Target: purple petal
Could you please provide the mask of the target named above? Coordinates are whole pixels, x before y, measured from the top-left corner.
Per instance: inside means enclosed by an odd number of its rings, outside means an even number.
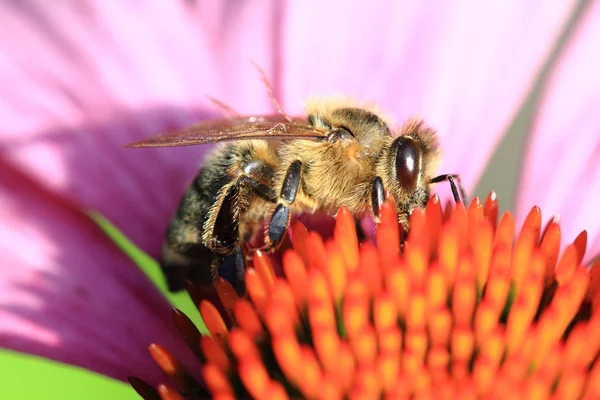
[[[314,1],[292,2],[287,8],[284,27],[286,40],[283,50],[284,85],[283,89],[285,110],[299,111],[298,105],[308,94],[339,93],[374,101],[401,121],[413,115],[421,116],[438,130],[444,150],[444,160],[438,171],[445,173],[460,173],[467,189],[473,188],[500,135],[508,126],[557,36],[575,1],[511,0],[492,3],[464,0],[431,3],[418,0],[391,2],[383,0],[354,4],[350,7],[341,6],[339,2]]]
[[[1,43],[0,73],[1,89],[0,113],[3,117],[0,150],[6,158],[49,187],[74,199],[85,207],[98,210],[118,226],[141,247],[156,254],[167,223],[183,190],[192,178],[207,148],[142,150],[121,148],[126,143],[215,114],[218,110],[206,99],[207,94],[245,112],[264,112],[271,109],[271,104],[251,60],[255,61],[272,75],[274,59],[272,42],[277,8],[269,1],[258,5],[234,1],[204,2],[195,6],[184,0],[158,1],[106,2],[98,0],[47,4],[39,1],[10,2],[0,9],[0,20],[4,31],[11,32]]]
[[[564,242],[569,243],[584,229],[588,230],[587,260],[600,252],[600,210],[598,203],[600,196],[600,114],[598,109],[600,102],[600,54],[598,45],[600,41],[600,2],[591,2],[588,12],[565,51],[564,55],[552,75],[534,127],[526,158],[526,167],[520,186],[517,216],[518,221],[522,221],[533,204],[539,205],[547,217],[560,213]]]
[[[0,302],[0,347],[33,354],[76,365],[122,380],[134,374],[155,384],[166,379],[146,351],[151,342],[161,343],[188,365],[194,365],[170,318],[170,308],[167,302],[131,261],[127,259],[87,216],[59,197],[43,189],[4,161],[0,161]]]

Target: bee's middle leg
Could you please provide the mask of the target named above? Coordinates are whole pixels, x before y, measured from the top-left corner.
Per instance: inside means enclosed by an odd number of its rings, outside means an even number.
[[[298,160],[294,160],[290,165],[287,170],[282,186],[277,206],[272,215],[267,231],[267,243],[263,250],[269,252],[274,250],[278,247],[285,235],[289,226],[291,214],[291,210],[289,206],[294,203],[302,177],[302,162]]]

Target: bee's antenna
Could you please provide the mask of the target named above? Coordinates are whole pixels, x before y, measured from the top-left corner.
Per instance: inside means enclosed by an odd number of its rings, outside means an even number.
[[[287,121],[291,123],[292,119],[282,110],[281,106],[275,96],[273,88],[263,69],[254,61],[252,59],[251,62],[258,71],[260,75],[262,81],[266,88],[269,98],[279,114],[283,116]]]

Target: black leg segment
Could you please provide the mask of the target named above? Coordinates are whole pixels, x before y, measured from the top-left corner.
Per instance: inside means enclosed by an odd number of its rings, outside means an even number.
[[[284,237],[290,222],[291,211],[288,205],[292,204],[296,197],[301,180],[302,174],[302,163],[298,160],[294,160],[288,168],[282,185],[279,202],[272,216],[268,227],[267,236],[267,243],[263,250],[268,252],[276,249]]]
[[[373,178],[371,182],[371,199],[372,213],[377,220],[379,217],[381,207],[385,200],[385,193],[381,177],[377,176],[378,177]]]
[[[466,193],[460,179],[460,176],[456,174],[442,174],[430,180],[430,183],[438,183],[444,181],[449,181],[454,198],[457,203],[461,202],[461,197],[463,204],[467,205],[467,200]],[[458,191],[457,188],[457,183],[458,185]],[[460,198],[459,195],[459,190],[460,192]]]
[[[280,198],[284,200],[289,203],[293,203],[297,194],[298,188],[300,183],[302,163],[298,160],[294,160],[290,165],[287,170],[281,189]]]

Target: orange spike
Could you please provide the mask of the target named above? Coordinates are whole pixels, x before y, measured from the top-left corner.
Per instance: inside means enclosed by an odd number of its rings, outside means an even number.
[[[344,398],[342,390],[338,381],[335,379],[325,375],[321,389],[321,392],[317,398],[324,400],[341,400]]]
[[[408,237],[407,242],[410,243],[411,247],[415,247],[429,255],[429,234],[427,231],[427,225],[426,218],[424,210],[420,209],[414,209],[411,213],[409,220],[410,220],[410,229]]]
[[[588,376],[587,382],[583,399],[586,400],[591,400],[600,398],[600,362],[596,362],[594,366]]]
[[[507,346],[510,351],[517,349],[522,343],[532,322],[539,305],[543,287],[543,276],[541,272],[545,266],[545,262],[542,256],[538,254],[532,258],[531,270],[539,270],[539,274],[529,273],[523,283],[523,289],[519,291],[508,316],[506,335]]]
[[[559,285],[563,285],[569,281],[572,277],[576,270],[579,265],[577,261],[578,256],[576,248],[574,244],[567,246],[556,268],[555,278]]]
[[[351,337],[358,334],[369,325],[369,319],[370,313],[368,292],[362,282],[355,280],[349,282],[344,295],[342,307],[342,313],[344,326],[349,337]]]
[[[374,329],[370,326],[365,326],[362,330],[351,335],[349,335],[350,339],[350,344],[358,364],[373,364],[377,355],[377,338]]]
[[[209,363],[211,363],[216,366],[225,371],[230,367],[229,360],[220,342],[218,342],[210,336],[202,336],[200,339],[200,347],[203,355]]]
[[[294,296],[292,290],[289,285],[287,280],[278,277],[275,281],[272,290],[270,301],[271,303],[275,303],[282,307],[288,315],[288,318],[295,324],[299,319],[299,315],[297,311]]]
[[[171,354],[163,347],[157,344],[153,343],[148,347],[148,349],[154,361],[178,386],[185,390],[198,385],[195,381],[185,370],[182,364]]]
[[[479,198],[475,197],[471,202],[468,208],[467,213],[467,237],[469,240],[469,242],[472,242],[473,237],[476,233],[476,230],[484,218],[483,211],[483,207]]]
[[[354,391],[358,390],[362,395],[359,397],[352,397],[357,398],[376,398],[381,389],[381,384],[376,367],[373,362],[373,364],[360,365],[355,374]]]
[[[402,333],[401,329],[397,326],[393,326],[388,328],[384,330],[377,330],[379,350],[379,354],[394,354],[399,357],[401,351],[402,345]]]
[[[263,328],[260,320],[257,314],[255,309],[250,302],[244,299],[239,299],[234,305],[234,315],[237,323],[239,327],[247,332],[253,337],[258,335],[263,332]]]
[[[572,371],[564,371],[559,380],[553,397],[556,399],[575,400],[579,399],[584,387],[586,375],[585,370],[576,370]]]
[[[163,384],[158,385],[158,392],[161,399],[162,400],[184,400],[184,397],[180,395],[178,391]]]
[[[300,380],[301,370],[302,354],[300,346],[295,336],[296,335],[280,335],[277,337],[273,338],[272,344],[273,352],[279,366],[286,377],[289,381],[295,384]]]
[[[259,313],[263,311],[262,310],[267,299],[267,292],[262,281],[260,277],[257,273],[254,268],[247,268],[245,274],[245,280],[248,293],[250,298],[256,307],[256,308]]]
[[[477,308],[475,314],[475,320],[474,327],[478,344],[485,341],[489,333],[493,331],[498,325],[501,308],[488,301],[482,301]]]
[[[323,240],[319,234],[315,232],[309,232],[306,240],[306,244],[308,263],[307,265],[310,266],[314,265],[319,267],[323,269],[327,264],[327,257]]]
[[[219,312],[213,304],[209,301],[203,300],[200,304],[200,313],[207,328],[211,334],[214,338],[225,337],[228,333],[228,329]]]
[[[285,334],[292,334],[295,328],[293,320],[289,313],[288,306],[278,302],[272,301],[265,306],[264,314],[265,322],[271,335],[275,336]]]
[[[300,255],[294,251],[288,250],[283,255],[283,271],[287,281],[290,285],[297,308],[301,310],[307,301],[309,292],[308,273]]]
[[[396,306],[392,298],[388,293],[384,293],[373,300],[373,316],[375,328],[379,331],[380,330],[385,330],[391,328],[396,325],[398,316]]]
[[[406,331],[404,338],[404,342],[405,350],[410,353],[413,357],[417,357],[420,361],[424,361],[425,356],[428,344],[428,340],[427,335],[425,329],[412,329]]]
[[[382,206],[380,212],[380,222],[377,228],[376,236],[377,238],[377,244],[381,257],[382,262],[386,262],[397,257],[400,251],[400,241],[398,219],[395,208],[388,200]]]
[[[529,264],[536,241],[535,233],[533,228],[526,229],[524,228],[515,243],[511,264],[511,277],[518,290],[521,287],[522,281]]]
[[[309,282],[309,302],[316,300],[324,302],[324,303],[333,305],[333,301],[329,286],[324,272],[323,270],[316,268],[312,268],[308,270]]]
[[[435,267],[430,270],[427,276],[427,280],[425,289],[428,313],[441,307],[444,307],[448,298],[448,289],[444,274],[440,268]]]
[[[256,360],[260,360],[260,353],[252,337],[246,332],[240,329],[234,329],[230,334],[228,338],[229,349],[235,357],[239,360],[251,359]]]
[[[501,218],[496,230],[493,243],[493,247],[494,249],[500,246],[510,248],[512,248],[512,246],[515,228],[515,224],[513,216],[509,212],[505,212]]]
[[[589,273],[590,277],[590,281],[588,289],[586,296],[586,300],[592,304],[592,312],[598,312],[598,307],[600,304],[600,257],[594,263],[590,265]]]
[[[210,363],[204,364],[201,371],[205,382],[210,392],[214,394],[233,395],[233,390],[224,371],[214,364],[209,362]]]
[[[451,357],[449,352],[446,346],[440,345],[434,345],[429,351],[427,357],[427,365],[429,369],[432,379],[435,384],[438,384],[449,378],[447,373],[449,364]]]
[[[480,292],[487,280],[491,264],[492,254],[493,233],[493,229],[488,220],[483,218],[474,229],[475,231],[471,240],[473,255],[473,267],[476,272],[477,280],[478,290]]]
[[[234,304],[239,298],[237,293],[230,283],[226,280],[219,276],[215,284],[216,290],[220,301],[227,314],[232,321],[234,320],[233,311]]]
[[[289,397],[283,386],[278,382],[273,380],[271,380],[268,385],[266,392],[267,392],[270,400],[287,400],[290,398]]]
[[[471,329],[467,325],[462,326],[455,327],[452,333],[451,344],[452,361],[468,364],[474,349],[475,341],[473,333]]]
[[[493,231],[495,231],[497,225],[498,213],[498,204],[496,192],[492,191],[488,195],[484,203],[484,208],[483,212],[486,219],[489,221]]]
[[[540,208],[538,206],[534,206],[527,215],[525,219],[521,233],[522,234],[527,231],[533,234],[533,239],[536,244],[539,242],[539,238],[541,230],[542,219],[541,212]]]
[[[411,294],[410,301],[408,307],[406,318],[406,322],[407,330],[420,330],[424,328],[427,320],[425,295],[421,292],[416,292]]]
[[[463,203],[457,203],[449,221],[451,226],[453,226],[456,231],[459,238],[466,238],[468,230],[468,224],[467,211]],[[467,245],[467,241],[461,241],[460,244],[465,246]]]
[[[353,271],[357,269],[359,261],[358,241],[354,218],[347,208],[343,207],[337,211],[334,233],[334,238],[339,247],[343,256],[346,268],[350,271]]]
[[[366,242],[361,245],[359,256],[360,254],[360,262],[358,272],[359,279],[366,285],[370,294],[374,296],[381,292],[383,282],[382,269],[379,265],[379,260],[377,250],[373,244],[369,242]]]
[[[336,330],[336,319],[333,304],[319,299],[314,299],[309,302],[308,309],[309,324],[314,332],[318,332],[321,329],[332,330]]]
[[[500,248],[495,251],[492,260],[492,265],[490,270],[489,277],[485,292],[483,297],[483,301],[495,306],[498,310],[504,307],[508,294],[510,286],[510,249],[504,248]]]
[[[440,200],[438,195],[436,194],[431,196],[426,206],[425,211],[426,220],[427,224],[427,228],[429,239],[430,251],[437,253],[438,243],[442,225],[442,209]]]
[[[298,385],[299,385],[301,391],[309,398],[316,397],[320,392],[323,379],[323,375],[315,355],[310,347],[306,345],[301,346],[302,357],[300,365],[302,365],[301,374]]]
[[[452,297],[452,307],[455,320],[457,324],[462,325],[470,324],[474,311],[477,295],[475,282],[473,276],[465,276],[461,274],[456,281]],[[468,263],[467,259],[460,262],[463,263]]]
[[[577,265],[581,264],[585,255],[586,250],[587,246],[587,230],[583,230],[577,237],[574,241],[573,244],[577,250]]]
[[[303,262],[303,263],[308,264],[309,260],[307,254],[306,241],[308,236],[308,232],[306,228],[300,221],[296,220],[291,225],[291,239],[293,248],[295,252],[299,255]]]
[[[242,360],[239,364],[238,370],[239,376],[244,386],[252,397],[257,399],[268,398],[269,394],[268,390],[270,385],[270,379],[264,365],[260,360],[254,359],[250,359],[246,360]]]
[[[325,270],[331,292],[335,301],[339,300],[346,284],[347,277],[346,273],[347,273],[344,263],[344,257],[336,242],[332,241],[328,241],[325,246],[327,256],[327,264],[324,270]]]
[[[272,266],[271,262],[268,256],[260,250],[257,250],[254,255],[253,260],[253,266],[262,283],[264,290],[268,293],[272,290],[274,283],[275,277],[275,273]]]
[[[408,273],[405,268],[393,268],[388,273],[385,281],[388,291],[391,295],[396,305],[400,317],[406,314],[409,298],[409,283]]]
[[[453,322],[450,310],[444,307],[434,311],[428,320],[428,330],[431,344],[436,345],[445,346],[449,341]]]
[[[340,343],[340,339],[335,328],[330,326],[330,324],[322,325],[324,326],[311,325],[313,333],[313,341],[316,354],[321,363],[326,371],[332,371],[337,368]]]
[[[453,285],[459,257],[459,248],[457,232],[452,227],[445,225],[442,230],[442,233],[440,239],[440,244],[439,255],[440,265],[446,276],[449,285]]]
[[[392,388],[400,372],[400,359],[397,354],[384,353],[379,356],[375,365],[377,369],[377,375],[383,390],[388,390]]]
[[[546,266],[545,271],[546,281],[549,283],[554,280],[554,273],[560,250],[561,234],[560,227],[557,220],[553,219],[547,226],[541,241],[540,247],[546,258]]]

